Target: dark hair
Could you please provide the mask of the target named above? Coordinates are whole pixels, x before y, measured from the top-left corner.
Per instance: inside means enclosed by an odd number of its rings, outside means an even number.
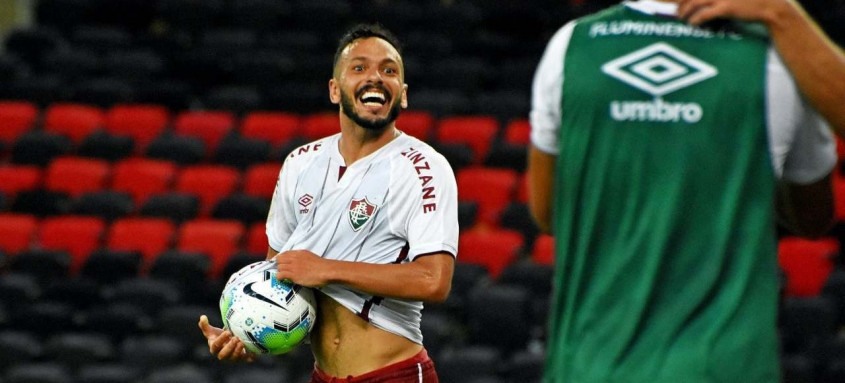
[[[335,69],[342,53],[345,48],[353,42],[359,39],[374,37],[382,39],[392,45],[401,56],[402,52],[398,38],[389,30],[380,24],[376,23],[374,24],[358,24],[349,29],[340,39],[334,56],[332,68]]]

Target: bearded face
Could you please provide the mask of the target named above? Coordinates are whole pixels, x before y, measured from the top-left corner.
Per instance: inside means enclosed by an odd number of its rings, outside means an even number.
[[[401,105],[399,101],[393,98],[389,91],[379,84],[365,86],[356,91],[353,99],[347,91],[340,90],[341,102],[341,108],[344,114],[354,122],[365,129],[373,131],[381,131],[397,119],[401,109]],[[375,107],[379,106],[390,105],[388,114],[384,117],[374,116],[365,116],[358,112],[355,107],[355,100],[359,101],[366,107]]]

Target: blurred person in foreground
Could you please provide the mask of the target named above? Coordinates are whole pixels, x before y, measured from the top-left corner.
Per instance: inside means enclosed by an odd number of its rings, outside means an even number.
[[[551,233],[556,239],[555,276],[544,382],[622,382],[629,383],[778,382],[780,378],[776,317],[778,301],[776,230],[778,222],[795,234],[813,237],[825,234],[833,220],[831,173],[836,162],[835,141],[826,123],[800,92],[827,86],[810,79],[797,83],[784,64],[777,36],[760,25],[706,14],[707,4],[730,3],[737,9],[743,1],[691,0],[685,2],[644,0],[626,2],[568,23],[552,37],[539,64],[533,83],[528,177],[531,211],[541,228]],[[830,108],[820,98],[807,97],[823,112]],[[747,14],[723,13],[718,16],[760,20]],[[783,0],[753,1],[758,7]]]
[[[277,261],[279,277],[314,289],[318,300],[318,316],[309,341],[316,362],[310,382],[373,382],[396,383],[438,381],[434,365],[423,346],[420,325],[423,302],[444,302],[450,290],[458,239],[456,181],[446,159],[423,142],[400,131],[394,124],[401,109],[408,106],[404,67],[399,45],[392,33],[377,25],[359,25],[342,36],[335,55],[333,75],[329,82],[329,99],[339,106],[341,132],[295,149],[285,160],[272,200],[266,229],[270,247],[266,258]],[[209,325],[204,315],[198,323],[207,339],[211,353],[223,360],[254,359],[231,333]]]

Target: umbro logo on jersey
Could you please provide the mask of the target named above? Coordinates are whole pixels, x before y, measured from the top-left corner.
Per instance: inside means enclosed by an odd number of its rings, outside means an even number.
[[[691,123],[699,121],[704,111],[698,103],[677,103],[662,101],[662,96],[704,81],[717,75],[718,71],[715,67],[668,44],[660,42],[635,51],[605,63],[601,68],[604,73],[618,80],[652,95],[655,99],[651,102],[645,101],[615,101],[611,103],[610,114],[615,120],[622,121],[628,120],[633,121],[672,122],[681,121]]]
[[[299,205],[302,207],[299,212],[301,213],[299,214],[305,214],[309,212],[310,211],[309,207],[313,201],[313,197],[312,196],[308,194],[303,194],[298,200]]]
[[[351,201],[348,213],[349,221],[354,231],[358,231],[362,227],[372,218],[375,213],[377,206],[369,202],[365,197],[361,199]]]

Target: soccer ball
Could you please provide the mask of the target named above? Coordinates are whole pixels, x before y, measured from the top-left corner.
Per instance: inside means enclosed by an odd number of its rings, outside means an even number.
[[[249,265],[234,273],[230,278],[224,288],[220,300],[220,307],[224,328],[229,330],[242,341],[246,349],[254,353],[279,355],[289,352],[304,340],[312,329],[316,319],[316,308],[314,295],[311,289],[294,284],[288,281],[281,281],[276,278],[276,263],[272,261],[260,261]]]

